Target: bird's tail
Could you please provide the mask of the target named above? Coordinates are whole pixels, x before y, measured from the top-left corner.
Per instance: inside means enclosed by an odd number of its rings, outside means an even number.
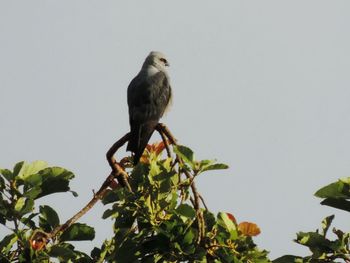
[[[129,141],[127,146],[127,150],[132,152],[134,153],[133,162],[135,166],[139,161],[146,147],[148,142],[152,135],[158,122],[156,121],[149,121],[149,122],[139,125],[136,126],[131,128],[131,133]]]

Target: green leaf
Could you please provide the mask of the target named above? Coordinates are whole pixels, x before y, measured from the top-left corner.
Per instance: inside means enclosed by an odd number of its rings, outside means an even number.
[[[48,232],[52,231],[55,227],[57,227],[60,223],[58,215],[54,209],[49,206],[45,205],[41,206],[40,205],[39,212],[40,210],[39,223],[40,227],[45,231]]]
[[[299,261],[303,259],[302,258],[297,256],[291,255],[286,255],[281,257],[280,257],[272,261],[274,263],[298,263],[298,262],[302,263],[304,261]]]
[[[153,181],[153,177],[154,177],[159,174],[161,173],[160,167],[158,165],[156,161],[152,161],[150,164],[150,169],[149,174],[151,178],[150,177],[151,184]]]
[[[189,229],[186,233],[183,239],[183,244],[187,246],[193,244],[195,238],[195,234],[192,228],[189,228]],[[188,253],[189,253],[189,251],[185,251]]]
[[[138,262],[138,257],[139,249],[134,239],[131,239],[127,238],[118,248],[116,251],[116,255],[115,257],[119,260],[117,261],[122,263],[125,262],[135,263]]]
[[[115,214],[116,212],[112,209],[108,209],[105,211],[104,212],[102,216],[103,219],[105,219]]]
[[[28,199],[24,197],[22,197],[18,199],[15,205],[14,209],[18,212],[24,207],[25,203],[25,201]]]
[[[198,247],[197,245],[194,255],[194,256],[196,259],[195,258],[194,263],[205,263],[209,262],[207,261],[207,257],[206,256],[208,251],[206,251],[208,250],[202,247]],[[221,262],[219,261],[212,261],[215,262]]]
[[[313,232],[299,232],[297,235],[297,240],[296,238],[297,243],[310,247],[310,249],[315,248],[320,249],[318,250],[323,250],[328,253],[331,248],[331,241],[330,241],[323,236],[317,233]]]
[[[0,250],[1,254],[5,255],[10,251],[12,247],[18,239],[18,238],[15,233],[8,235],[3,238],[2,239],[0,243]]]
[[[41,169],[47,166],[46,162],[41,161],[37,161],[30,164],[20,163],[16,165],[16,169],[21,180],[24,184],[24,196],[29,198],[36,199],[53,193],[60,192],[65,192],[70,191],[69,185],[69,181],[75,177],[73,173],[63,168],[59,167],[52,167]],[[75,197],[76,196],[75,192],[71,191]]]
[[[39,173],[42,177],[42,182],[41,187],[42,191],[37,198],[39,198],[53,193],[60,192],[66,192],[70,190],[69,186],[69,182],[73,177],[74,179],[74,174],[71,172],[63,168],[59,167],[49,167],[51,168],[46,168],[40,171]]]
[[[72,194],[74,197],[78,197],[79,196],[77,192],[71,190],[68,192],[72,193]]]
[[[322,226],[322,231],[323,229],[322,233],[323,231],[322,235],[325,237],[330,226],[335,216],[334,215],[330,215],[332,216],[329,216],[323,219],[321,224]]]
[[[22,197],[17,200],[14,209],[15,207],[15,211],[16,211],[21,215],[23,215],[27,213],[32,211],[34,206],[34,200],[29,198]]]
[[[160,195],[162,193],[169,193],[171,191],[172,187],[172,182],[170,178],[167,180],[163,180],[160,184],[159,191]]]
[[[25,183],[28,187],[33,186],[40,187],[42,182],[43,178],[39,173],[35,174],[32,174],[27,176],[25,182]]]
[[[238,237],[238,233],[237,228],[236,226],[228,216],[227,213],[221,212],[219,212],[217,218],[217,224],[218,224],[226,229],[227,229],[230,234],[230,238],[232,239],[236,239]]]
[[[180,215],[181,216],[188,218],[194,218],[196,214],[195,210],[194,209],[194,208],[187,204],[180,204],[176,209],[176,213]]]
[[[13,175],[13,174],[10,170],[6,169],[0,169],[0,174],[8,181],[12,181],[14,176]]]
[[[208,231],[211,231],[216,222],[216,218],[215,218],[214,214],[207,210],[204,210],[203,212],[203,216],[205,221],[206,227]]]
[[[39,161],[35,161],[29,164],[28,164],[24,162],[19,171],[17,175],[17,177],[25,181],[28,176],[35,174],[42,170],[48,166],[46,162],[45,161],[37,160]]]
[[[48,253],[50,257],[56,258],[61,262],[65,262],[84,263],[91,263],[93,262],[91,258],[89,256],[82,252],[74,250],[74,246],[68,243],[59,243],[61,244],[54,245],[50,248],[49,249]]]
[[[0,193],[0,223],[5,225],[6,219],[9,219],[7,215],[12,212],[9,204],[7,200],[4,200],[2,195]]]
[[[73,224],[68,228],[68,229],[64,231],[60,238],[61,241],[70,241],[89,240],[93,240],[95,236],[95,233],[94,228],[91,227],[85,224],[77,223]]]
[[[206,171],[213,170],[228,169],[229,167],[228,165],[221,163],[217,163],[215,164],[214,164],[202,167],[201,170],[202,172]]]
[[[119,200],[118,196],[115,192],[114,190],[106,190],[108,191],[104,196],[102,200],[102,202],[104,205],[115,202]]]
[[[40,195],[42,191],[40,186],[36,186],[34,187],[33,187],[29,190],[24,193],[23,196],[29,198],[34,199],[34,200]]]
[[[49,253],[50,256],[53,257],[57,258],[58,257],[66,259],[70,259],[70,258],[74,257],[74,251],[71,249],[67,247],[61,246],[60,244],[58,245],[54,245],[50,248]]]
[[[315,196],[322,198],[330,198],[343,199],[350,198],[350,187],[349,178],[343,178],[320,189],[315,193]]]
[[[168,210],[174,210],[177,204],[178,195],[177,192],[173,191],[175,192],[173,192],[166,197],[165,202],[167,202]]]
[[[350,212],[350,201],[348,201],[344,199],[327,198],[321,202],[322,205],[326,205],[332,207],[343,210]]]
[[[101,249],[99,248],[94,247],[94,248],[91,252],[91,256],[94,261],[94,262],[98,262],[100,263],[105,262],[104,260],[109,250],[111,250],[112,242],[112,240],[105,240],[103,244]]]
[[[173,149],[174,151],[182,160],[193,168],[195,166],[194,161],[194,155],[193,151],[189,148],[185,146],[179,145],[173,145]]]
[[[20,161],[22,162],[18,162],[17,165],[16,163],[13,169],[13,174],[11,175],[13,175],[12,179],[17,176],[20,175],[22,168],[26,163],[24,161]]]

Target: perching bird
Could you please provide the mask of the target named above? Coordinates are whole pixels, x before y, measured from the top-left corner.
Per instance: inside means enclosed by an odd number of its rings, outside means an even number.
[[[128,87],[127,96],[129,110],[130,134],[130,138],[126,149],[134,153],[133,161],[135,166],[137,164],[142,154],[160,119],[163,115],[170,103],[172,94],[168,75],[166,69],[169,64],[164,55],[160,52],[152,51],[146,58],[139,73],[131,82]]]

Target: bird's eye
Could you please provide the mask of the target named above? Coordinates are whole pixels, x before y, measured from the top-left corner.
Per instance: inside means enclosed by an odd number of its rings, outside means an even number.
[[[167,62],[167,60],[163,58],[160,58],[160,62],[161,60],[165,65]]]

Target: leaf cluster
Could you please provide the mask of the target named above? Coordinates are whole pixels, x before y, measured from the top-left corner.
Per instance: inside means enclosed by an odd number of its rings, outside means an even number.
[[[350,232],[346,233],[339,229],[333,228],[331,232],[333,233],[334,239],[329,239],[329,229],[334,218],[334,214],[323,219],[320,229],[313,232],[298,232],[295,242],[304,246],[308,247],[311,252],[310,256],[303,257],[288,255],[279,258],[273,261],[277,263],[300,263],[345,262],[350,262]],[[324,199],[320,204],[329,206],[349,212],[350,212],[350,177],[346,178],[343,178],[320,189],[315,193],[315,196]]]
[[[75,250],[73,245],[67,242],[77,240],[92,240],[94,237],[94,229],[84,224],[74,224],[68,229],[58,238],[47,244],[49,233],[55,229],[60,223],[59,216],[53,208],[47,205],[43,205],[36,207],[35,202],[40,198],[60,192],[71,192],[76,197],[76,193],[70,190],[69,183],[74,177],[73,173],[61,167],[49,167],[44,161],[37,161],[32,163],[20,162],[16,164],[12,170],[4,169],[0,169],[0,223],[9,230],[9,234],[2,238],[0,242],[0,263],[15,262],[50,262],[50,258],[56,258],[60,261],[65,262],[91,262],[90,257],[83,253]]]
[[[0,263],[17,262],[92,262],[209,262],[260,263],[270,262],[267,251],[259,249],[254,242],[253,237],[261,232],[258,226],[248,222],[238,223],[232,214],[221,212],[215,215],[207,209],[195,185],[195,181],[200,174],[212,170],[226,169],[227,165],[210,160],[197,161],[191,149],[179,145],[173,147],[174,158],[161,158],[165,145],[157,144],[148,147],[139,164],[135,167],[130,167],[128,172],[131,191],[119,186],[108,190],[102,201],[107,208],[102,217],[113,221],[114,234],[99,247],[95,247],[89,255],[74,248],[70,241],[92,240],[95,234],[94,229],[86,224],[78,223],[71,224],[57,235],[52,235],[62,222],[53,207],[46,205],[36,206],[37,200],[46,196],[63,192],[69,192],[76,196],[75,192],[70,189],[69,183],[74,178],[74,174],[68,170],[60,167],[49,167],[44,161],[37,161],[32,163],[18,162],[12,170],[0,169],[0,224],[7,228],[9,233],[0,239]],[[307,263],[350,262],[350,233],[331,227],[335,215],[331,215],[323,219],[320,230],[298,233],[295,242],[308,248],[311,252],[309,256],[286,255],[274,260],[275,263]],[[318,190],[314,195],[323,199],[321,204],[350,212],[350,178],[343,178]]]
[[[209,170],[227,169],[227,165],[217,163],[209,160],[199,161],[195,160],[192,150],[184,146],[174,146],[173,150],[177,157],[163,159],[158,148],[145,154],[141,162],[134,168],[130,172],[129,182],[132,189],[131,193],[125,188],[117,188],[111,191],[104,197],[103,202],[108,207],[102,218],[111,218],[114,223],[114,236],[105,242],[101,248],[95,248],[91,255],[96,262],[233,262],[237,263],[250,262],[260,263],[269,262],[266,251],[258,249],[251,236],[244,233],[239,229],[237,223],[226,213],[221,212],[215,215],[206,209],[200,208],[196,204],[199,194],[193,186],[197,176]]]

